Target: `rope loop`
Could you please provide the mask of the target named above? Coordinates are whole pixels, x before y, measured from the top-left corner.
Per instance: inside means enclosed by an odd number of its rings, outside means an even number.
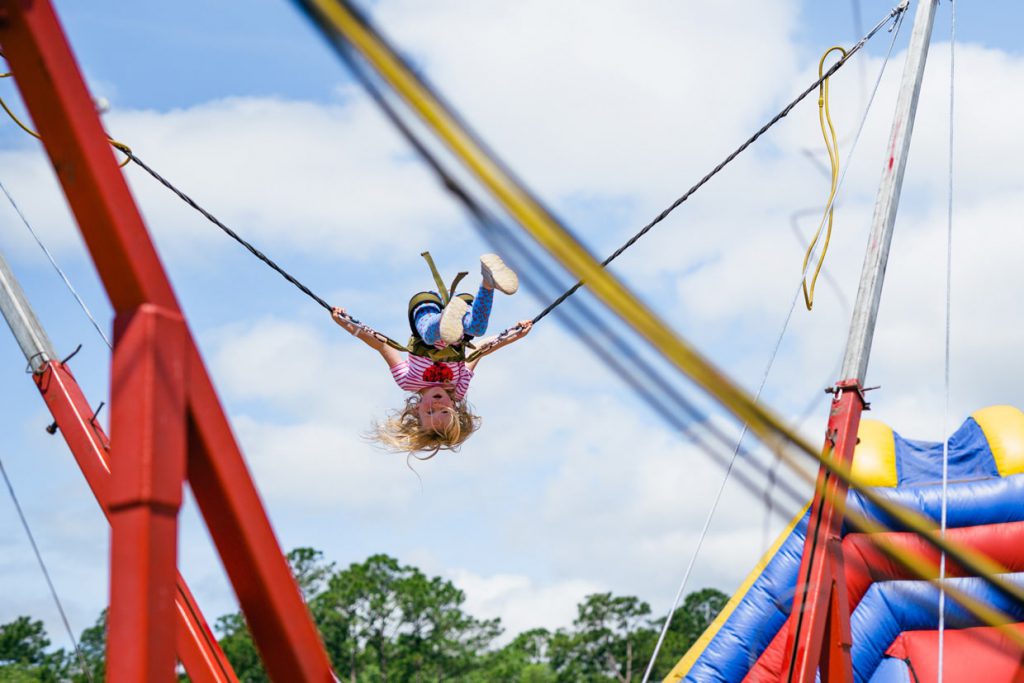
[[[824,52],[819,62],[819,96],[818,101],[820,126],[829,158],[831,177],[830,190],[822,220],[806,251],[802,266],[803,281],[802,286],[805,304],[808,311],[812,309],[816,282],[822,268],[832,233],[834,213],[834,201],[838,185],[840,164],[837,137],[830,113],[829,102],[829,75],[825,74],[824,63],[832,52],[840,53],[840,62],[846,59],[848,53],[842,46],[833,46]],[[822,235],[823,228],[825,232],[820,253],[808,288],[806,276],[809,262]]]

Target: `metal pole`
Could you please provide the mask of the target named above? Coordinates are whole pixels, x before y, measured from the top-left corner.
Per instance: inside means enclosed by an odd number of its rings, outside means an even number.
[[[875,209],[841,375],[843,379],[864,382],[877,316],[886,267],[921,87],[938,0],[922,0],[918,5],[890,136],[889,149],[876,201]]]
[[[1,252],[0,255],[0,312],[6,320],[33,373],[41,372],[48,361],[55,360],[55,354],[50,341],[28,302],[17,280],[11,271]]]
[[[93,410],[68,368],[56,359],[47,335],[13,272],[0,251],[0,310],[14,334],[32,368],[33,379],[93,493],[104,512],[108,514],[110,468],[107,436],[91,417]],[[183,577],[179,573],[176,578],[175,616],[178,655],[191,679],[197,683],[237,683],[238,679],[210,629]]]
[[[937,0],[921,0],[917,8],[889,143],[889,150],[878,195],[840,381],[835,386],[826,435],[825,453],[837,462],[852,463],[861,414],[865,408],[862,390],[906,163],[934,18]],[[844,514],[847,486],[829,475],[824,468],[819,473],[817,492],[812,507],[787,636],[783,679],[790,683],[812,683],[818,677],[829,683],[852,680],[850,654],[849,607],[842,553],[837,551],[841,543],[841,525]]]

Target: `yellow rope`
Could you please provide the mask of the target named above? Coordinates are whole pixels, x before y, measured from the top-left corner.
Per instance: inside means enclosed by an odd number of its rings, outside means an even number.
[[[0,106],[15,123],[25,132],[38,140],[42,140],[41,136],[30,128],[23,122],[19,118],[9,107],[2,97],[0,97]],[[107,140],[110,145],[128,155],[123,161],[119,163],[119,168],[124,168],[131,160],[131,149],[125,144],[108,137]],[[12,77],[12,72],[0,73],[0,78]]]
[[[837,189],[839,173],[839,156],[837,140],[829,109],[829,79],[825,78],[819,87],[819,120],[830,162],[831,178],[830,192],[827,200],[825,214],[816,232],[809,245],[803,261],[802,270],[804,277],[802,284],[806,308],[811,311],[813,304],[815,284],[821,270],[830,241],[833,224],[833,204]],[[808,263],[821,236],[822,231],[828,223],[821,251],[809,287],[806,278]],[[839,52],[843,58],[847,55],[846,50],[839,46],[833,46],[824,53],[819,62],[819,79],[824,73],[823,65],[828,56],[833,52]]]

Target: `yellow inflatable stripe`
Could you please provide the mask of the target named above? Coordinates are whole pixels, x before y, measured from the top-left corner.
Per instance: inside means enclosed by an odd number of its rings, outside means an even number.
[[[858,433],[858,443],[855,449],[852,466],[851,476],[864,486],[883,487],[895,487],[898,482],[896,465],[895,442],[893,431],[888,425],[876,420],[866,419],[861,421]]]
[[[778,537],[774,543],[757,564],[715,619],[682,658],[667,676],[663,679],[663,683],[676,683],[686,676],[696,661],[737,607],[757,579],[799,522],[806,513],[809,503],[796,515]]]
[[[973,412],[972,417],[981,428],[988,442],[999,473],[1003,477],[1024,472],[1024,412],[1015,407],[1007,405],[996,405]]]

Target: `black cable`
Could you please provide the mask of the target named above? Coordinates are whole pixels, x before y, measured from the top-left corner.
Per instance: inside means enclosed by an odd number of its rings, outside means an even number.
[[[602,267],[607,266],[683,203],[779,121],[788,115],[794,107],[835,73],[872,37],[892,18],[899,16],[907,8],[901,5],[893,9],[889,15],[880,22],[828,70],[757,131],[716,166],[601,263]],[[550,304],[534,318],[534,322],[538,322],[585,284],[579,280],[575,285]]]
[[[605,267],[663,220],[790,111],[822,82],[837,71],[892,17],[900,15],[903,8],[897,7],[823,75],[713,169],[612,254],[601,264]],[[395,113],[359,67],[344,42],[337,41],[338,52],[392,121],[441,180],[444,185],[468,210],[480,227],[499,225],[441,165]],[[124,149],[126,156],[180,198],[326,310],[333,309],[327,302],[159,174],[130,150]],[[609,338],[619,351],[627,352],[646,377],[668,396],[669,400],[696,422],[703,424],[720,442],[727,443],[727,437],[711,424],[707,417],[664,381],[656,371],[632,351],[622,339],[609,333]],[[652,393],[607,351],[594,349],[596,353],[628,383],[636,389],[642,398],[671,424],[700,441],[676,414],[654,398]],[[534,317],[533,322],[541,320],[584,285],[580,280]],[[353,9],[368,28],[387,44],[361,15]],[[580,334],[584,329],[575,323],[569,323],[575,333]]]
[[[243,246],[255,256],[273,269],[326,310],[331,311],[332,307],[323,299],[313,292],[305,285],[278,265],[254,246],[240,236],[144,162],[130,150],[123,148],[118,148],[129,157],[128,158],[147,172],[155,179],[232,238]]]
[[[688,416],[693,423],[700,424],[719,442],[732,448],[729,437],[711,422],[709,418],[674,388],[670,386],[660,374],[629,347],[627,342],[605,326],[604,335],[616,350],[639,366],[640,373],[652,384],[666,394],[668,403],[658,397],[619,361],[619,357],[612,352],[596,346],[586,345],[611,368],[659,415],[671,426],[688,436],[723,467],[728,463],[723,456],[691,429],[678,413]],[[372,84],[364,80],[365,76],[352,62],[353,72],[360,76],[368,90],[407,139],[441,179],[442,183],[464,206],[485,235],[495,233],[486,227],[505,231],[506,239],[510,239],[511,233],[464,189],[452,175],[447,172],[430,152],[397,115]],[[150,175],[321,306],[330,311],[332,307],[303,284],[143,161],[130,149],[122,149],[127,156]],[[761,488],[745,475],[739,475],[742,484],[753,493]],[[586,336],[584,327],[572,321],[565,322],[575,335]],[[785,487],[785,493],[801,505],[804,496],[791,487]],[[584,314],[589,324],[599,324],[597,315],[589,311]],[[764,469],[752,458],[745,458],[759,470]],[[534,266],[540,272],[544,267],[534,258]],[[519,246],[524,258],[529,258],[525,247]],[[554,275],[547,271],[553,282]],[[744,456],[751,455],[744,450]],[[780,509],[779,514],[787,514]]]

